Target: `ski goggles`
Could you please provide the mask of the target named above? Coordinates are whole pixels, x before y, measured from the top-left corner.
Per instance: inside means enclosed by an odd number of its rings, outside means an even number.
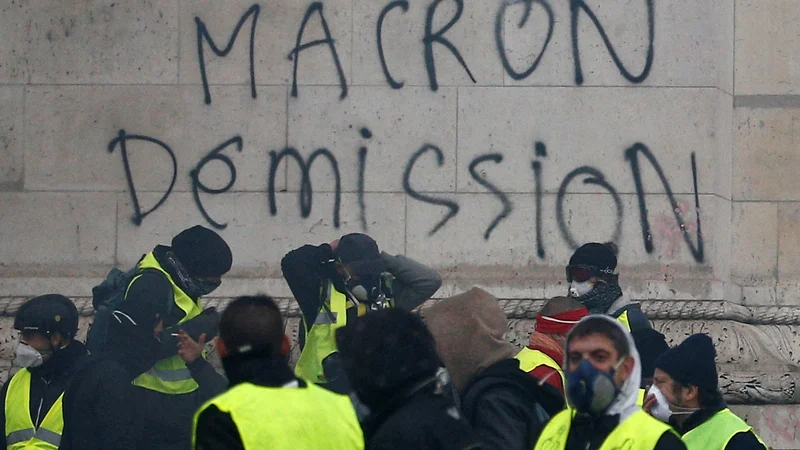
[[[613,273],[613,271],[607,269],[603,270],[597,268],[593,266],[581,265],[568,265],[566,268],[566,274],[567,282],[577,281],[578,282],[585,282],[594,277],[600,277],[600,276]]]

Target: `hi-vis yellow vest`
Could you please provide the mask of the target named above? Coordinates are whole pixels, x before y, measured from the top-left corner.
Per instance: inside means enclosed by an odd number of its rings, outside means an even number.
[[[34,426],[30,412],[31,373],[26,369],[22,369],[10,380],[5,400],[5,439],[8,450],[38,449],[43,450],[57,450],[60,444],[64,425],[62,408],[63,392],[46,414],[38,429]]]
[[[663,434],[670,431],[677,436],[676,432],[668,425],[654,418],[642,410],[638,410],[613,430],[605,440],[599,450],[653,450]],[[571,425],[576,412],[572,409],[566,409],[552,418],[544,428],[533,450],[565,450]]]
[[[618,321],[622,323],[630,333],[631,329],[629,322],[628,315],[628,311],[626,310],[618,317],[617,318]]]
[[[133,380],[133,385],[159,392],[172,395],[189,393],[195,391],[199,386],[192,377],[190,371],[183,360],[177,354],[157,362],[153,367]],[[199,298],[197,304],[177,286],[170,275],[160,265],[152,253],[148,253],[139,264],[139,269],[155,269],[163,273],[167,278],[172,286],[175,305],[184,312],[184,316],[177,324],[183,323],[201,314],[202,310]],[[132,280],[131,284],[139,277],[137,276]],[[204,351],[202,357],[206,357]]]
[[[310,329],[303,316],[303,324],[306,333],[305,344],[295,368],[295,375],[299,378],[307,379],[314,383],[321,384],[327,383],[323,371],[322,361],[327,357],[337,351],[335,336],[335,331],[339,328],[346,326],[347,322],[347,316],[348,300],[346,296],[335,288],[330,281],[324,288],[326,292],[327,301],[323,302],[314,322]]]
[[[196,449],[197,424],[200,413],[211,405],[230,415],[239,432],[244,448],[248,450],[270,449],[275,450],[363,450],[365,445],[363,435],[356,414],[349,397],[330,392],[309,382],[306,387],[280,388],[257,386],[250,383],[242,383],[206,403],[194,416],[192,449]]]
[[[563,370],[556,361],[540,350],[535,350],[525,347],[519,352],[515,358],[520,361],[520,369],[526,372],[529,372],[540,366],[546,366],[557,371],[562,381],[562,386],[566,389],[566,379]]]
[[[724,450],[728,443],[737,434],[754,430],[747,423],[732,412],[726,408],[717,413],[705,422],[683,435],[682,439],[688,450]],[[761,438],[753,433],[766,450],[768,447]]]

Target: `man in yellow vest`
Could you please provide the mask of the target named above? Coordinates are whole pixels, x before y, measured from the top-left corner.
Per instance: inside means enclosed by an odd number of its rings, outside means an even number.
[[[578,321],[589,314],[588,310],[577,300],[567,297],[556,297],[547,301],[537,316],[534,330],[531,334],[529,345],[520,352],[516,357],[520,362],[520,369],[534,376],[543,382],[549,384],[563,394],[566,381],[561,365],[564,355],[564,344],[568,333]]]
[[[655,419],[635,404],[640,382],[639,356],[631,336],[620,322],[604,315],[592,315],[584,318],[574,327],[567,337],[564,366],[567,380],[567,396],[569,407],[551,419],[544,428],[535,446],[535,450],[596,450],[601,449],[652,450],[682,450],[686,448],[677,434],[667,425]]]
[[[348,397],[328,391],[306,380],[296,378],[288,364],[289,343],[279,308],[272,299],[266,296],[239,297],[225,309],[219,324],[219,339],[215,342],[231,385],[226,392],[214,398],[201,407],[195,415],[192,448],[198,450],[222,449],[231,450],[294,450],[298,449],[359,450],[364,449],[364,440],[355,411]]]
[[[220,286],[222,276],[231,269],[233,259],[231,250],[225,240],[213,230],[198,225],[182,231],[173,238],[170,246],[159,245],[142,257],[137,266],[142,273],[131,280],[124,300],[116,310],[136,323],[148,320],[153,309],[164,309],[164,328],[158,348],[154,348],[156,363],[134,378],[137,411],[144,421],[141,439],[142,447],[152,450],[187,450],[191,439],[191,420],[196,408],[225,389],[226,380],[214,370],[202,351],[202,344],[216,337],[219,314],[212,308],[202,309],[201,297],[209,294]]]
[[[352,393],[342,368],[335,340],[335,329],[347,326],[353,319],[372,311],[396,306],[410,312],[431,297],[441,287],[441,279],[437,272],[402,255],[392,255],[380,251],[377,244],[370,236],[360,233],[350,233],[331,243],[317,246],[305,245],[288,253],[281,262],[282,272],[301,310],[303,322],[299,335],[301,354],[295,369],[296,375],[339,393]]]
[[[645,408],[657,418],[674,426],[680,432],[688,450],[768,450],[767,446],[748,424],[729,410],[718,388],[718,377],[715,360],[716,352],[711,338],[704,334],[695,334],[687,338],[684,342],[660,355],[655,364],[654,384],[647,399]]]

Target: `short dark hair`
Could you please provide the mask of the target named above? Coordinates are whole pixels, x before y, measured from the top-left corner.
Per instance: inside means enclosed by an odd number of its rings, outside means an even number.
[[[682,388],[687,388],[691,386],[697,386],[698,390],[698,401],[702,409],[714,408],[721,404],[723,400],[723,396],[720,390],[710,390],[706,388],[702,388],[696,385],[690,384],[684,384],[677,380],[673,379],[671,388],[674,396],[679,396],[680,392]]]
[[[630,355],[630,346],[625,331],[615,324],[610,321],[615,319],[599,316],[590,316],[578,323],[572,330],[568,336],[566,344],[568,346],[572,340],[594,334],[598,334],[602,335],[611,341],[620,358]]]
[[[562,296],[552,298],[544,304],[540,312],[542,315],[549,316],[566,312],[579,310],[586,307],[576,299],[569,297]]]
[[[284,325],[280,310],[275,301],[267,295],[261,294],[254,296],[242,296],[237,298],[229,304],[222,314],[219,324],[219,336],[231,354],[255,352],[271,356],[279,355],[283,340],[284,332]]]

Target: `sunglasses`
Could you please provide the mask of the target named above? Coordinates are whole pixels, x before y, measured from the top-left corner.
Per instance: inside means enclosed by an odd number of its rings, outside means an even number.
[[[567,282],[572,282],[573,280],[579,282],[585,282],[599,274],[599,271],[595,268],[591,266],[577,265],[570,265],[566,267],[566,274]]]

